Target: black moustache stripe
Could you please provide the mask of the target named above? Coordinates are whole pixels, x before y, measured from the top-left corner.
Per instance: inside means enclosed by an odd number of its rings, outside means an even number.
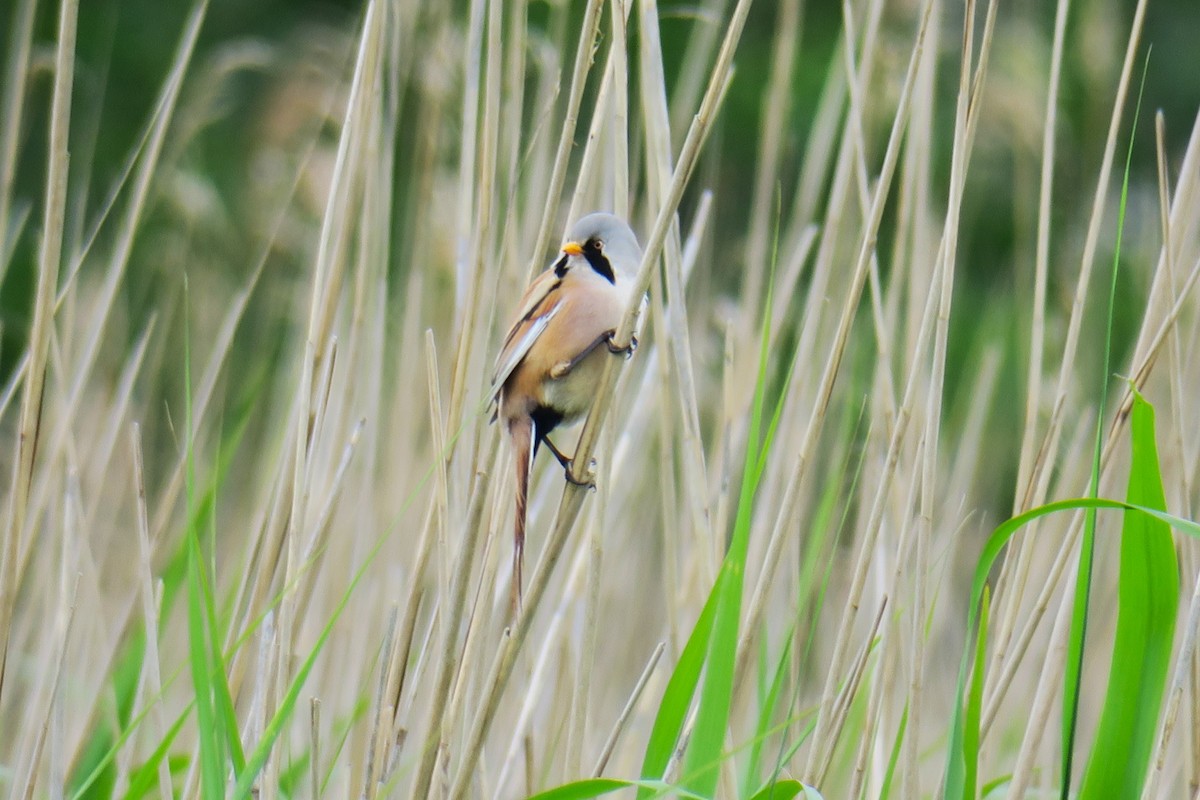
[[[564,254],[560,260],[555,264],[554,269],[555,275],[560,279],[565,276],[567,270],[568,256]]]
[[[615,274],[609,261],[605,255],[600,251],[589,247],[584,249],[584,254],[588,262],[592,269],[613,284],[615,284]]]

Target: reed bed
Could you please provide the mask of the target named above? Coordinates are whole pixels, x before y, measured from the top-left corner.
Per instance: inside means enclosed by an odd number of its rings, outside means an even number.
[[[366,1],[356,18],[268,41],[206,41],[207,0],[178,13],[174,53],[131,140],[112,142],[102,106],[88,100],[98,67],[76,60],[78,0],[10,3],[0,130],[0,291],[28,296],[4,321],[0,422],[4,536],[0,572],[0,791],[13,798],[588,797],[615,790],[640,797],[1200,797],[1200,551],[1192,518],[1199,478],[1200,118],[1154,111],[1162,79],[1190,68],[1159,60],[1144,32],[1177,10],[1141,0],[1126,13],[1058,0],[1054,15],[979,3],[845,1],[833,40],[814,42],[810,3],[595,1],[575,3]],[[600,208],[629,218],[644,248],[636,297],[615,337],[640,341],[631,361],[612,360],[574,451],[597,490],[566,483],[551,458],[534,464],[523,608],[509,609],[513,477],[509,449],[488,413],[490,366],[524,285],[549,262],[569,221]],[[258,87],[229,181],[207,150],[247,80]],[[1142,599],[1159,640],[1131,645],[1132,542],[1147,541]],[[1084,496],[1171,513],[1084,512],[1085,501],[1033,519],[1048,502]],[[1112,689],[1144,651],[1162,656],[1123,702]],[[993,529],[1030,513],[991,568]],[[1142,709],[1134,752],[1109,720]],[[117,169],[95,167],[96,142],[127,154]],[[1123,746],[1119,789],[1097,777]]]

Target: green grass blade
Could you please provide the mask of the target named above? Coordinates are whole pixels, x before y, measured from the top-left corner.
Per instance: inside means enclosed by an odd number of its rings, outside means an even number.
[[[773,677],[760,705],[755,739],[751,747],[749,760],[743,782],[743,795],[748,796],[752,784],[758,780],[763,745],[778,703],[783,684],[788,674],[788,667],[794,643],[795,623],[794,619],[789,625],[781,651],[776,663]],[[765,650],[766,636],[762,635],[760,639]],[[767,661],[765,654],[759,662],[765,665]]]
[[[196,700],[199,749],[201,796],[206,800],[218,800],[224,796],[224,729],[218,726],[213,702],[215,678],[209,653],[203,598],[207,588],[197,529],[193,525],[186,533],[188,555],[187,582],[188,657]],[[193,519],[196,488],[191,391],[190,354],[190,325],[188,321],[187,281],[185,276],[184,331],[185,413],[185,496],[188,519]]]
[[[210,661],[210,673],[213,677],[214,696],[213,701],[218,723],[223,733],[223,745],[227,750],[236,774],[244,769],[245,759],[238,729],[236,714],[224,659],[222,654],[221,627],[215,604],[212,580],[202,571],[202,582],[204,609],[209,640],[207,645]],[[215,491],[214,493],[214,510],[209,519],[212,530],[208,541],[216,543]],[[214,475],[213,486],[219,485],[219,479]]]
[[[989,602],[990,594],[989,588],[985,586],[981,603],[981,609],[975,654],[966,711],[966,728],[964,736],[965,784],[965,795],[970,800],[976,797],[981,714],[986,660],[986,643],[990,606]]]
[[[1122,530],[1117,621],[1107,693],[1097,735],[1082,784],[1080,800],[1139,796],[1149,766],[1169,671],[1179,596],[1178,566],[1170,527],[1165,522],[1127,511]],[[1127,502],[1165,510],[1165,498],[1155,442],[1154,410],[1135,390],[1132,417],[1133,452],[1127,494]]]
[[[731,699],[741,601],[742,579],[745,555],[743,550],[739,558],[732,548],[722,567],[715,591],[717,603],[696,720],[684,759],[682,785],[703,797],[713,797],[718,777]]]
[[[683,726],[703,668],[718,597],[714,587],[687,641],[664,692],[647,745],[642,766],[643,779],[660,778],[668,765]],[[637,797],[641,800],[652,795],[649,789],[639,789]]]
[[[122,800],[140,800],[155,791],[158,785],[158,766],[164,758],[168,758],[168,752],[178,733],[182,728],[189,715],[185,713],[179,716],[156,747],[151,756],[132,773],[129,780],[129,786]]]
[[[69,783],[71,797],[104,800],[111,797],[115,789],[116,771],[113,761],[116,752],[128,738],[128,733],[143,716],[132,714],[140,680],[145,654],[145,637],[142,630],[136,630],[128,636],[120,654],[116,659],[109,682],[116,707],[111,711],[121,728],[120,734],[102,723],[91,732],[88,743],[82,748],[82,755]]]
[[[901,752],[904,739],[906,732],[910,706],[906,703],[902,712],[897,732],[889,758],[887,769],[880,790],[880,800],[886,800],[889,796]]]
[[[194,531],[189,534],[188,597],[188,655],[196,702],[201,783],[201,796],[207,800],[223,797],[223,768],[224,756],[221,746],[221,732],[217,725],[213,703],[214,683],[207,646],[202,596],[202,569],[198,543]]]
[[[1088,606],[1092,574],[1096,519],[1094,510],[1089,510],[1086,516],[1076,577],[1063,687],[1063,715],[1061,732],[1062,760],[1061,800],[1067,800],[1072,772],[1074,741],[1087,628]],[[1092,497],[1096,496],[1098,468],[1098,462],[1093,467],[1093,475],[1090,486]]]

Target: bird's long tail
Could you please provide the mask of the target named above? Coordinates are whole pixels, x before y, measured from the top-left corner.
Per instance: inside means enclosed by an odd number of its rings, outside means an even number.
[[[533,430],[532,420],[527,417],[510,424],[509,431],[514,447],[514,458],[516,493],[511,595],[511,606],[512,618],[516,618],[521,606],[523,554],[527,516],[527,503],[531,461]]]

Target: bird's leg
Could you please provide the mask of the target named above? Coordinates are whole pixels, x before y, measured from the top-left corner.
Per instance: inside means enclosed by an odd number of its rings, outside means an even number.
[[[547,436],[543,436],[541,440],[549,449],[564,469],[564,473],[566,481],[575,485],[584,487],[595,490],[596,486],[594,481],[582,481],[575,478],[572,474],[573,459],[566,456],[555,446]]]
[[[590,344],[579,353],[569,360],[554,365],[550,371],[550,378],[555,379],[560,379],[570,373],[570,371],[592,353],[597,347],[604,344],[611,353],[630,357],[639,343],[636,337],[631,337],[630,343],[624,347],[619,347],[614,344],[615,330],[610,329],[599,336]]]

